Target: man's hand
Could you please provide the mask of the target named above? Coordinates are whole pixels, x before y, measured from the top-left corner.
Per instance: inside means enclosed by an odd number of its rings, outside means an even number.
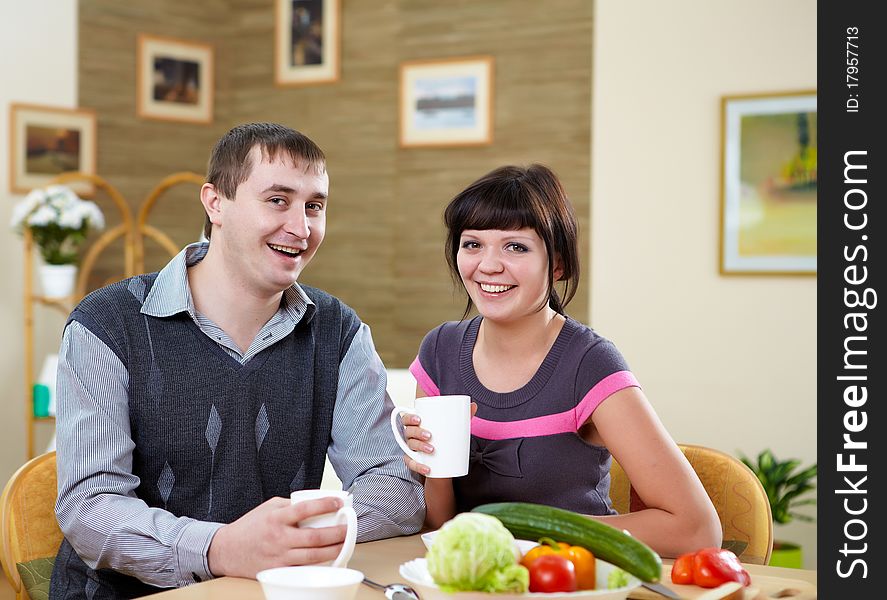
[[[219,529],[211,542],[208,552],[208,563],[210,571],[216,576],[225,575],[254,578],[259,571],[274,567],[310,564],[334,560],[342,548],[346,533],[346,525],[322,528],[298,528],[297,523],[309,517],[337,511],[344,504],[340,498],[325,498],[307,501],[292,505],[289,499],[277,497],[270,499],[235,521]]]

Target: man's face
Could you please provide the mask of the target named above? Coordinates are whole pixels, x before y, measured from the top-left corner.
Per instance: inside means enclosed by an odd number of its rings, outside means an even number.
[[[316,252],[324,237],[329,180],[325,171],[317,173],[313,167],[305,168],[304,164],[293,164],[288,155],[281,153],[270,163],[257,146],[250,153],[253,169],[247,180],[238,186],[234,199],[221,198],[219,202],[219,218],[212,236],[212,245],[220,244],[228,274],[244,288],[244,292],[262,296],[277,294],[293,284]]]

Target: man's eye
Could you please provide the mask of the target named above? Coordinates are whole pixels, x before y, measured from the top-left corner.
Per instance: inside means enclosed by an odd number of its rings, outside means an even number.
[[[317,211],[322,211],[324,207],[323,203],[313,202],[309,203],[305,206],[310,210]]]
[[[287,202],[286,198],[280,197],[271,197],[269,201],[274,204],[279,205],[283,205]]]

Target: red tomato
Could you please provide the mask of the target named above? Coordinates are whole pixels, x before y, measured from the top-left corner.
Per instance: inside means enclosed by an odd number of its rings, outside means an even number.
[[[676,559],[672,567],[671,574],[672,582],[676,584],[689,585],[694,584],[694,559],[695,553],[691,552],[680,556]]]
[[[575,568],[572,562],[560,555],[554,554],[548,554],[539,557],[529,565],[529,591],[546,593],[555,592],[572,592],[577,590],[577,583],[575,573]]]
[[[702,587],[709,588],[716,587],[728,581],[735,581],[745,586],[750,585],[750,577],[748,573],[742,566],[735,554],[731,551],[718,548],[707,548],[697,552],[693,559],[694,583]]]

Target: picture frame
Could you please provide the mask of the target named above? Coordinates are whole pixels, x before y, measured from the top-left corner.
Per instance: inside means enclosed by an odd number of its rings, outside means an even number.
[[[275,0],[275,83],[280,86],[302,86],[338,82],[340,74],[341,34],[341,0]]]
[[[96,175],[97,147],[97,134],[96,115],[93,110],[81,108],[75,109],[19,103],[11,103],[9,112],[10,134],[9,138],[10,188],[11,193],[27,193],[33,189],[49,185],[51,180],[63,172],[76,171],[92,175]],[[87,181],[77,181],[68,185],[80,196],[87,197],[94,195],[94,185]]]
[[[469,57],[406,61],[400,64],[399,120],[400,128],[399,142],[401,147],[416,147],[477,146],[490,145],[493,140],[493,100],[494,60],[492,56],[473,56]]]
[[[214,49],[210,44],[139,33],[137,57],[137,115],[144,119],[202,124],[210,124],[213,120],[214,96]]]
[[[817,100],[815,90],[722,97],[721,103],[722,148],[721,175],[720,274],[725,275],[815,275],[817,267],[816,247],[817,155]]]

